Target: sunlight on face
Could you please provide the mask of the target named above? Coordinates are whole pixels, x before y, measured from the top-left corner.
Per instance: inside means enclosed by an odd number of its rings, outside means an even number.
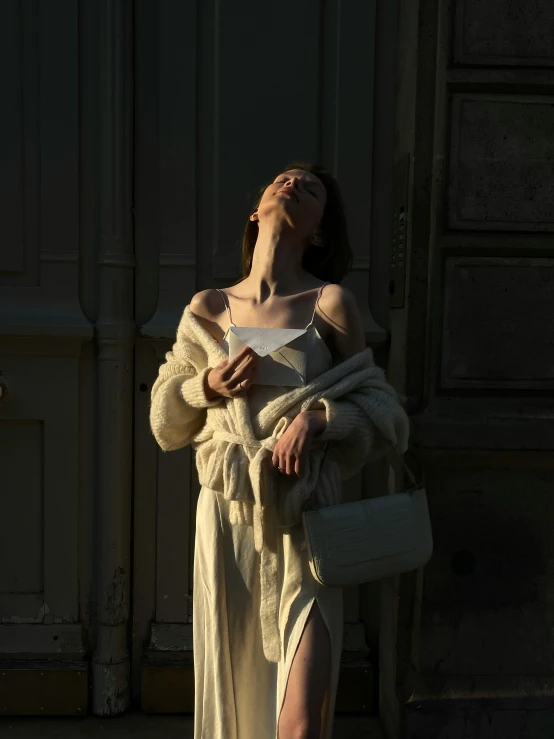
[[[275,219],[286,221],[300,236],[309,238],[315,233],[319,226],[324,212],[327,199],[326,188],[320,179],[315,175],[301,169],[294,169],[279,174],[275,179],[265,190],[258,207],[258,219],[262,222],[266,219]]]
[[[276,192],[280,189],[288,190],[290,187],[299,198],[305,194],[311,196],[324,209],[327,197],[325,186],[317,176],[301,169],[294,169],[278,175],[275,179],[272,188],[277,184]]]

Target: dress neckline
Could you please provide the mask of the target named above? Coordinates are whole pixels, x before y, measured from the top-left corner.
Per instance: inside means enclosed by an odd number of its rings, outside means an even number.
[[[222,289],[216,287],[216,290],[220,293],[229,317],[229,326],[225,335],[226,335],[230,327],[234,326],[238,328],[254,328],[264,330],[268,330],[280,328],[281,327],[255,327],[237,326],[233,321],[228,297]],[[307,330],[314,325],[316,310],[322,292],[324,288],[330,282],[325,282],[320,287],[317,294],[313,309],[311,320],[304,328]]]

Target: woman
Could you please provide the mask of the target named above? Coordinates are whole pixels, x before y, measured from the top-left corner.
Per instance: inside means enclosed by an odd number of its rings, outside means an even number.
[[[298,163],[289,166],[264,188],[247,224],[243,245],[243,279],[229,290],[208,289],[195,294],[186,308],[172,349],[152,389],[151,428],[161,448],[168,451],[191,443],[196,450],[201,490],[197,506],[193,614],[195,681],[195,739],[329,739],[331,735],[342,645],[343,613],[342,588],[321,588],[311,575],[300,515],[311,499],[321,506],[341,502],[341,482],[394,445],[402,454],[407,444],[407,419],[383,373],[372,361],[371,350],[366,348],[361,317],[352,293],[339,284],[352,261],[341,197],[334,177],[322,167]],[[293,373],[289,387],[278,346],[268,355],[259,350],[260,340],[270,349],[273,335],[280,341],[293,334]],[[229,345],[253,335],[252,328],[257,326],[258,352],[246,344],[229,360]],[[298,329],[294,334],[278,333],[279,329]]]

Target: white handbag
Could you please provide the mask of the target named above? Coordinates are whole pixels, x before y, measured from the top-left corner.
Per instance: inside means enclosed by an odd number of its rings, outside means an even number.
[[[430,560],[433,550],[432,531],[425,488],[420,485],[402,457],[398,454],[412,485],[407,491],[317,509],[308,508],[301,513],[312,575],[322,586],[339,587],[355,585],[419,568]]]

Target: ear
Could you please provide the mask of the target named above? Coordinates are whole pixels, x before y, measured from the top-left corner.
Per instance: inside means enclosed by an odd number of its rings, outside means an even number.
[[[312,245],[317,246],[322,246],[323,242],[323,235],[320,231],[316,231],[312,236],[310,242]]]
[[[258,221],[258,213],[257,209],[250,215],[249,220],[252,221]]]

